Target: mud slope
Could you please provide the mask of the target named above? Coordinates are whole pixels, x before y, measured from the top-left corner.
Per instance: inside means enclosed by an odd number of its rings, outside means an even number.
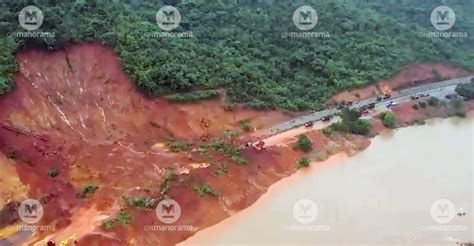
[[[264,112],[242,109],[231,112],[225,111],[220,100],[203,102],[198,104],[178,105],[170,104],[163,99],[150,100],[137,93],[132,84],[123,73],[117,57],[112,51],[95,44],[73,45],[66,50],[52,53],[33,51],[17,54],[20,70],[15,79],[16,89],[0,99],[0,188],[2,217],[0,221],[0,239],[11,240],[11,230],[1,232],[6,226],[19,222],[15,209],[16,205],[27,197],[39,200],[44,204],[45,214],[40,224],[55,225],[54,231],[42,231],[14,239],[31,244],[43,240],[77,240],[79,245],[171,245],[187,238],[198,230],[209,226],[252,204],[272,183],[295,172],[295,163],[304,154],[285,146],[273,147],[266,152],[258,153],[252,149],[243,149],[241,155],[247,161],[247,165],[238,165],[226,155],[208,146],[220,140],[229,145],[240,145],[248,137],[232,138],[224,136],[221,132],[231,129],[242,135],[240,120],[249,120],[253,127],[260,128],[289,117],[278,111]],[[123,197],[143,196],[156,202],[168,195],[180,203],[182,212],[178,225],[193,225],[193,231],[165,231],[147,230],[147,226],[164,225],[156,218],[154,210],[131,206]],[[217,191],[217,195],[198,196],[193,187],[207,182]],[[172,152],[165,144],[173,139],[187,142],[190,146],[182,152]],[[77,195],[87,184],[99,187],[95,193],[82,198]],[[118,213],[131,215],[129,224],[120,223],[114,220]],[[332,150],[343,149],[348,140],[342,138],[332,144]],[[318,133],[314,133],[315,142],[322,146],[330,140]],[[101,225],[108,220],[112,220],[114,226],[106,231]],[[60,172],[57,177],[49,177],[48,173],[54,167]],[[199,139],[208,134],[209,140],[204,143]],[[361,138],[355,138],[353,142],[368,142]]]
[[[433,82],[471,75],[472,72],[462,68],[447,64],[433,63],[429,63],[425,64],[416,64],[404,67],[400,72],[389,78],[380,80],[372,85],[364,86],[366,87],[342,91],[332,96],[325,104],[333,104],[344,100],[347,101],[352,101],[373,96],[374,95],[381,94],[399,89]]]

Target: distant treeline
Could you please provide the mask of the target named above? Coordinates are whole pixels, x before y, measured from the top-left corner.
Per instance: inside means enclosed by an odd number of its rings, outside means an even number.
[[[403,65],[422,62],[443,62],[456,64],[474,71],[474,17],[474,1],[415,1],[364,1],[335,0],[331,1],[236,1],[151,1],[65,1],[53,0],[33,1],[20,0],[0,2],[0,94],[12,87],[12,76],[17,68],[12,53],[23,48],[59,49],[72,42],[76,43],[95,41],[112,47],[120,57],[124,70],[144,93],[153,96],[170,95],[170,99],[176,101],[191,101],[215,96],[215,88],[226,88],[228,100],[263,109],[278,107],[291,110],[319,109],[330,95],[345,88],[359,87],[395,73]],[[429,17],[434,7],[444,4],[453,8],[456,14],[456,24],[448,31],[469,33],[468,38],[432,38],[420,37],[420,32],[437,31],[431,25]],[[45,19],[39,31],[54,32],[56,37],[18,38],[8,34],[24,30],[18,25],[18,12],[30,3],[42,9]],[[319,17],[318,23],[312,32],[327,32],[331,37],[307,38],[283,38],[282,33],[299,32],[292,20],[293,13],[300,5],[311,5],[318,11]],[[161,30],[156,23],[156,11],[166,4],[176,5],[182,16],[181,25],[172,32],[192,31],[193,38],[157,38],[150,35]],[[175,93],[192,93],[179,96]],[[197,89],[205,91],[196,94]]]

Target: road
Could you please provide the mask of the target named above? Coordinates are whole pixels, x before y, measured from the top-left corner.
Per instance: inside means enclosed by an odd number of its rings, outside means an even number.
[[[358,108],[371,103],[375,103],[375,110],[385,109],[389,101],[392,101],[398,104],[404,102],[411,100],[411,96],[421,94],[429,94],[434,97],[443,98],[447,95],[455,93],[455,87],[460,84],[469,83],[474,76],[466,76],[468,77],[463,77],[419,86],[402,89],[391,98],[378,102],[376,101],[377,97],[376,96],[361,100],[356,104],[350,107],[353,108]],[[307,122],[311,121],[315,122],[326,116],[331,116],[340,111],[334,107],[306,115],[291,119],[291,120],[279,123],[268,129],[271,134],[277,134],[303,125]]]

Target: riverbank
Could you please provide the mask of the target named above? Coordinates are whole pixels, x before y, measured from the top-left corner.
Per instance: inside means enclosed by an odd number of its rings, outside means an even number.
[[[436,119],[428,120],[425,125],[417,125],[396,130],[391,134],[382,134],[371,140],[372,144],[365,150],[349,159],[345,154],[336,154],[323,162],[313,163],[310,169],[297,173],[274,184],[255,204],[214,226],[201,231],[180,245],[232,245],[243,244],[248,245],[293,244],[316,243],[326,244],[341,243],[355,243],[377,245],[391,243],[399,243],[454,245],[457,240],[471,241],[472,219],[472,164],[474,160],[473,150],[474,116],[466,119],[462,118]],[[430,203],[441,198],[451,199],[457,208],[464,208],[469,217],[455,219],[451,225],[467,226],[468,231],[422,231],[424,225],[437,225],[430,216]],[[303,198],[312,199],[320,206],[319,215],[314,224],[329,226],[332,230],[324,232],[290,232],[282,230],[281,225],[296,224],[292,215],[292,207],[295,201]],[[451,161],[456,154],[456,163]]]
[[[297,162],[305,156],[318,163],[338,153],[346,153],[350,157],[369,147],[370,139],[366,136],[337,132],[327,134],[314,128],[306,133],[312,142],[310,154],[293,148],[297,131],[273,138],[265,152],[244,145],[255,138],[252,134],[275,123],[290,119],[293,115],[280,111],[258,111],[240,107],[228,110],[220,99],[188,104],[172,104],[161,98],[156,99],[146,98],[135,90],[133,84],[123,72],[116,54],[111,50],[96,44],[71,45],[64,51],[51,52],[33,51],[21,52],[16,55],[20,65],[15,90],[0,99],[0,167],[8,167],[0,178],[1,208],[0,233],[0,244],[13,238],[17,244],[51,239],[56,241],[77,240],[79,245],[88,245],[96,243],[115,245],[138,244],[174,245],[254,204],[274,183],[297,172]],[[13,234],[11,226],[21,222],[17,212],[18,205],[28,197],[42,202],[44,213],[39,225],[53,225],[55,230]],[[155,208],[166,196],[180,203],[182,213],[176,225],[193,227],[189,230],[172,231],[155,214]],[[416,111],[396,111],[399,115],[414,114],[412,118],[398,122],[400,126],[414,123],[425,117],[443,116],[437,108],[430,107]],[[373,135],[388,128],[380,125],[374,129]],[[88,220],[81,220],[85,214]]]

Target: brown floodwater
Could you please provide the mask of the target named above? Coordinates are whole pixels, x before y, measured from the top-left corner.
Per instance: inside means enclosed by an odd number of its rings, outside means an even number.
[[[205,229],[186,241],[181,245],[377,245],[455,245],[459,241],[464,242],[473,241],[473,228],[474,212],[473,208],[474,130],[474,118],[467,119],[451,118],[449,119],[428,121],[426,125],[399,129],[390,134],[383,134],[375,138],[366,150],[350,158],[344,155],[337,155],[330,158],[323,167],[317,165],[308,173],[300,172],[278,182],[255,204],[213,227]],[[299,223],[293,215],[293,206],[299,199],[310,199],[316,203],[319,209],[316,219],[310,225],[316,226],[314,230],[301,230]],[[434,201],[447,198],[454,204],[456,212],[465,211],[467,216],[454,216],[453,220],[447,224],[438,224],[431,215],[431,207]]]

